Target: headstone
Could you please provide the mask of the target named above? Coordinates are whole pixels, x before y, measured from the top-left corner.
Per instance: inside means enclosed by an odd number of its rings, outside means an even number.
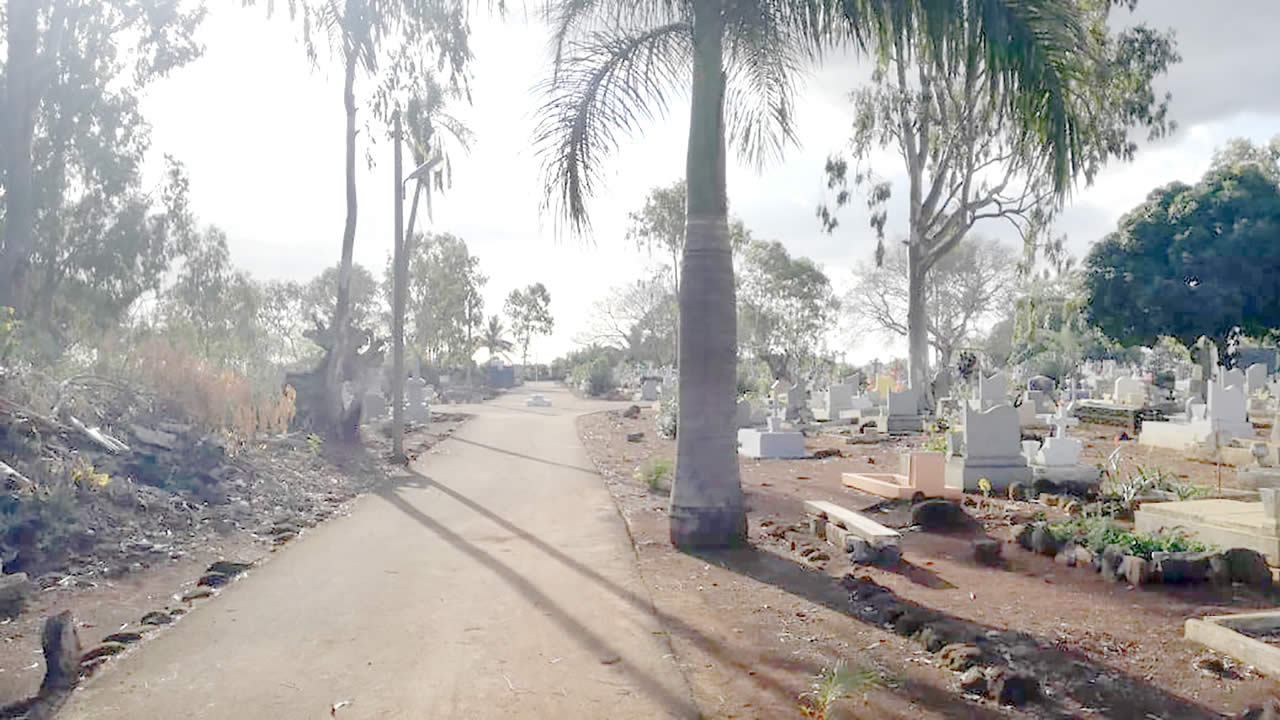
[[[383,417],[387,409],[387,403],[385,398],[379,392],[369,392],[364,395],[362,399],[362,414],[361,418],[363,422],[371,422]]]
[[[948,487],[962,487],[969,492],[977,492],[979,478],[986,478],[994,490],[1002,491],[1015,482],[1030,484],[1032,474],[1022,453],[1021,438],[1016,410],[1006,403],[984,411],[976,411],[971,407],[966,407],[964,429],[964,456],[948,461]]]
[[[1077,465],[1082,448],[1082,441],[1068,437],[1067,429],[1070,419],[1066,408],[1064,406],[1053,418],[1054,434],[1046,439],[1035,457],[1035,464],[1047,467],[1073,467]]]
[[[932,381],[932,387],[933,397],[938,399],[942,398],[949,397],[951,393],[952,381],[950,373],[948,369],[944,367],[939,369]]]
[[[887,421],[887,430],[892,433],[901,432],[918,432],[922,430],[923,423],[919,410],[919,394],[915,390],[909,389],[902,392],[890,392],[887,401],[888,412]]]
[[[1030,405],[1033,409],[1035,414],[1047,414],[1055,411],[1055,407],[1050,394],[1051,391],[1029,389],[1023,393],[1021,405]]]
[[[1261,363],[1255,363],[1247,367],[1245,373],[1246,389],[1247,395],[1252,395],[1266,388],[1267,374],[1267,366]]]
[[[989,377],[980,376],[979,385],[979,406],[981,410],[986,410],[996,406],[1008,403],[1008,383],[1006,375],[999,371]]]
[[[753,426],[752,417],[752,407],[750,402],[745,398],[739,400],[736,406],[735,423],[737,428],[747,428]]]
[[[786,419],[792,421],[799,420],[801,411],[805,406],[807,390],[804,384],[798,384],[791,387],[786,394]]]
[[[640,394],[640,401],[653,402],[658,400],[658,381],[654,378],[647,378],[641,383]]]
[[[826,392],[825,405],[828,419],[834,421],[839,419],[840,412],[852,409],[853,387],[845,384],[831,384]]]
[[[1037,375],[1028,379],[1026,388],[1030,391],[1038,391],[1044,393],[1052,393],[1056,387],[1056,383],[1053,379],[1043,375]]]
[[[1243,390],[1246,385],[1246,380],[1244,371],[1238,368],[1234,368],[1221,373],[1223,387],[1238,387]]]
[[[414,377],[407,380],[405,384],[406,410],[406,421],[423,424],[430,422],[430,410],[426,400],[427,382],[419,377]]]
[[[1147,398],[1146,384],[1138,377],[1120,377],[1115,380],[1113,390],[1112,399],[1114,403],[1130,407],[1142,407],[1146,405]]]
[[[880,396],[886,403],[889,397],[889,393],[893,391],[894,385],[894,381],[892,377],[887,375],[880,375],[877,379],[875,389],[876,394]]]
[[[1223,379],[1209,383],[1209,396],[1207,416],[1212,426],[1212,431],[1230,437],[1252,438],[1254,434],[1252,426],[1247,420],[1246,403],[1243,384],[1226,384],[1236,370],[1224,373]]]

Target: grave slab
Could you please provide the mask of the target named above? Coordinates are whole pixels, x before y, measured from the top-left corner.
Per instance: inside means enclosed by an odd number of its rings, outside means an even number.
[[[1210,616],[1186,619],[1184,626],[1184,637],[1188,640],[1198,643],[1250,665],[1265,675],[1274,676],[1280,673],[1280,646],[1273,645],[1246,634],[1242,630],[1257,634],[1280,635],[1280,609],[1258,612]]]
[[[760,459],[794,459],[807,457],[803,433],[797,432],[760,430],[750,428],[738,430],[739,454],[745,457]]]
[[[900,544],[901,534],[896,530],[888,528],[861,514],[826,501],[807,501],[803,504],[808,515],[838,526],[856,535],[876,547]]]
[[[1202,499],[1175,502],[1143,503],[1135,513],[1135,527],[1138,532],[1154,533],[1164,529],[1180,528],[1197,539],[1220,549],[1247,548],[1261,553],[1272,566],[1280,565],[1280,535],[1277,531],[1277,519],[1268,517],[1262,503],[1227,499]]]

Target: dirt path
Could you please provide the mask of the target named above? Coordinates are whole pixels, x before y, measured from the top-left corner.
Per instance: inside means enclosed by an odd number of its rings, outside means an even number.
[[[349,517],[326,524],[155,639],[109,665],[79,689],[60,718],[272,718],[546,718],[550,717],[687,718],[697,714],[636,567],[635,555],[612,500],[594,472],[576,435],[574,417],[604,405],[579,401],[549,386],[531,386],[487,405],[464,408],[478,416],[383,491],[361,500]],[[534,390],[552,398],[555,408],[526,408],[523,401]]]

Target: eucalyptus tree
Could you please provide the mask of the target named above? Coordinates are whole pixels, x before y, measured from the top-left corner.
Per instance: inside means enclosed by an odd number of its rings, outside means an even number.
[[[1076,54],[1077,70],[1062,79],[1070,93],[1071,140],[1076,151],[1070,166],[1064,167],[1056,150],[1029,138],[1017,104],[992,68],[992,58],[973,42],[957,42],[931,57],[918,50],[930,41],[931,27],[918,25],[913,34],[899,35],[886,45],[870,85],[853,92],[854,119],[848,157],[836,156],[827,161],[828,186],[837,190],[836,208],[852,200],[848,185],[863,186],[871,211],[870,222],[877,235],[876,265],[884,258],[884,230],[892,188],[871,163],[875,149],[892,148],[903,161],[906,176],[908,295],[906,322],[911,386],[928,388],[929,321],[927,303],[930,271],[955,248],[976,224],[997,221],[1013,228],[1033,249],[1062,205],[1056,182],[1065,173],[1089,183],[1107,161],[1132,159],[1137,149],[1129,131],[1142,127],[1150,139],[1162,137],[1173,127],[1168,115],[1169,96],[1157,97],[1152,84],[1179,60],[1172,32],[1161,33],[1141,24],[1112,34],[1106,24],[1114,0],[1060,0],[1054,14],[1077,10],[1086,24],[1086,46]],[[828,231],[838,224],[830,209],[821,206],[818,214]],[[1132,9],[1137,0],[1123,0]]]
[[[536,137],[546,155],[546,201],[575,233],[589,230],[588,200],[603,181],[603,161],[621,133],[640,131],[642,124],[663,113],[682,85],[690,90],[691,110],[686,168],[686,226],[680,302],[680,395],[677,467],[669,514],[672,542],[684,546],[724,546],[745,542],[746,520],[738,472],[734,423],[736,348],[735,292],[727,211],[726,158],[730,147],[758,167],[794,140],[794,84],[804,67],[832,43],[850,43],[862,51],[889,47],[895,39],[923,39],[926,56],[943,58],[955,47],[973,47],[988,57],[990,74],[1006,94],[1011,113],[1026,131],[1052,149],[1054,177],[1064,184],[1079,145],[1066,75],[1073,72],[1074,52],[1084,46],[1083,29],[1074,5],[1055,0],[939,0],[889,3],[866,0],[824,0],[780,3],[761,0],[643,0],[623,2],[556,0],[549,11],[554,28],[554,72],[543,88],[547,96]]]
[[[6,43],[0,109],[0,147],[3,221],[0,225],[0,306],[15,306],[24,314],[34,302],[42,304],[44,325],[53,323],[53,288],[70,285],[92,315],[108,306],[117,311],[136,298],[135,279],[119,275],[136,261],[141,274],[154,279],[153,267],[167,264],[172,254],[166,216],[177,213],[185,196],[185,181],[169,172],[172,184],[161,191],[167,204],[153,203],[141,186],[141,165],[148,143],[147,126],[139,111],[139,98],[145,86],[198,57],[202,49],[193,36],[205,13],[202,3],[179,0],[6,0],[0,16]]]
[[[341,65],[343,71],[345,216],[338,281],[338,295],[331,326],[333,347],[325,363],[321,423],[331,433],[350,427],[340,422],[344,412],[340,386],[344,374],[353,370],[342,367],[343,359],[350,356],[350,286],[358,211],[356,180],[358,113],[356,85],[359,80],[369,81],[371,120],[365,122],[366,130],[388,123],[395,114],[404,112],[411,102],[429,90],[429,80],[437,68],[446,74],[449,87],[465,89],[470,58],[467,0],[288,0],[289,12],[301,21],[303,44],[309,60],[318,65],[323,54]],[[242,0],[250,5],[256,0]]]

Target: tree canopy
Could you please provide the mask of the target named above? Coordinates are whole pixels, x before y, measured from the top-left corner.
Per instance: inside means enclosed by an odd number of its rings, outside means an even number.
[[[1280,187],[1255,163],[1230,163],[1213,167],[1193,187],[1177,181],[1152,192],[1144,202],[1121,219],[1118,229],[1093,246],[1084,263],[1090,320],[1112,338],[1126,344],[1153,345],[1161,335],[1173,336],[1188,347],[1203,335],[1216,341],[1222,350],[1234,327],[1255,338],[1280,327],[1280,230]]]
[[[513,334],[521,353],[521,365],[527,365],[529,347],[534,337],[540,335],[549,335],[554,329],[554,320],[549,308],[551,300],[550,295],[545,286],[541,282],[531,284],[525,288],[511,291],[504,304],[504,311],[509,318]]]
[[[823,339],[835,320],[834,315],[839,306],[828,277],[811,259],[791,256],[782,243],[752,239],[743,250],[738,279],[740,346],[745,353],[766,362],[775,377],[793,377],[823,349]]]

